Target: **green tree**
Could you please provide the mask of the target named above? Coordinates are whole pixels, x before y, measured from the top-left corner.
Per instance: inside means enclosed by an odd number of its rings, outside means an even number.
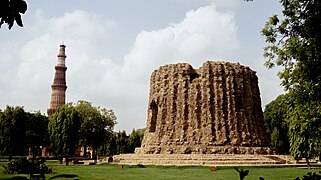
[[[25,13],[27,9],[27,5],[26,1],[22,0],[1,0],[0,3],[0,27],[1,29],[1,25],[4,23],[8,24],[8,28],[10,29],[13,27],[14,23],[15,22],[16,22],[18,26],[23,27],[23,25],[20,13],[24,14]]]
[[[309,161],[307,160],[319,156],[320,156],[321,134],[321,102],[315,102],[311,103],[309,101],[303,104],[293,106],[289,112],[289,128],[290,144],[291,146],[290,150],[292,155],[295,159],[299,159],[303,157],[306,158],[307,165],[310,167]]]
[[[75,108],[69,105],[64,105],[57,109],[57,111],[50,118],[49,122],[49,126],[50,144],[51,144],[50,149],[55,155],[59,157],[61,161],[64,156],[66,159],[66,165],[68,165],[68,157],[75,155],[75,152],[78,147],[79,140],[80,118]]]
[[[1,113],[0,114],[0,154],[3,155],[7,155],[9,156],[9,160],[11,160],[13,155],[23,155],[26,151],[26,124],[25,122],[26,118],[26,114],[22,107],[17,106],[15,107],[6,106],[5,110]]]
[[[113,129],[116,123],[116,116],[115,116],[113,111],[109,109],[98,107],[93,107],[91,103],[86,101],[78,101],[78,102],[75,106],[75,108],[79,114],[81,119],[80,138],[81,136],[81,145],[85,147],[84,150],[87,146],[92,147],[92,148],[94,152],[92,153],[96,154],[102,146],[112,132]]]
[[[284,95],[280,95],[274,100],[268,104],[266,106],[264,112],[264,121],[266,130],[269,137],[270,137],[271,147],[275,149],[278,153],[285,154],[283,153],[288,153],[290,148],[289,145],[288,129],[289,129],[287,121],[288,106],[287,101],[288,103],[288,95],[286,94]]]
[[[129,136],[127,136],[126,131],[120,131],[116,133],[116,140],[117,150],[117,154],[121,154],[129,152],[128,151],[128,140]]]
[[[128,152],[126,153],[134,153],[135,149],[136,148],[141,146],[141,143],[144,135],[145,129],[137,129],[136,131],[134,128],[129,136],[128,143]]]
[[[42,149],[39,147],[45,147],[49,141],[48,136],[49,136],[48,131],[48,125],[49,121],[47,116],[43,115],[38,111],[39,112],[31,113],[27,112],[26,133],[26,142],[28,146],[31,150],[33,156],[37,156],[42,155],[38,152],[36,151]]]
[[[108,137],[104,143],[101,149],[100,150],[100,154],[103,155],[111,156],[117,154],[117,146],[116,142],[117,138],[117,132],[113,132],[109,134]]]
[[[275,66],[280,66],[284,68],[278,73],[283,85],[288,92],[290,97],[289,116],[290,150],[292,155],[296,158],[304,157],[309,158],[315,157],[320,154],[316,151],[320,145],[315,138],[321,139],[319,131],[321,123],[314,123],[319,121],[320,112],[321,90],[321,28],[321,2],[314,0],[279,0],[283,8],[283,16],[281,21],[277,15],[272,16],[266,24],[262,32],[265,37],[268,46],[264,48],[264,56],[268,58],[265,64],[268,68]]]

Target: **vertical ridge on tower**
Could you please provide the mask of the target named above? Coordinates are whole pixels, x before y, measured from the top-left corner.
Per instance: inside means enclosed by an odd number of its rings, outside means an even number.
[[[55,67],[55,74],[54,78],[53,83],[51,86],[52,90],[49,109],[48,107],[47,111],[48,117],[49,117],[54,114],[59,107],[65,104],[65,93],[67,88],[66,83],[66,78],[65,73],[67,69],[67,67],[65,65],[65,57],[66,59],[65,50],[66,45],[61,44],[60,46],[59,53],[57,56],[58,57],[58,61],[56,66]]]

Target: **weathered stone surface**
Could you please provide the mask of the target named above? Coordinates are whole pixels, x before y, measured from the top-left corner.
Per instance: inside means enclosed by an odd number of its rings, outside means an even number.
[[[121,164],[126,164],[135,165],[139,164],[150,165],[175,165],[179,166],[186,165],[195,165],[200,166],[198,165],[209,166],[221,166],[232,165],[237,166],[241,165],[241,166],[245,165],[249,166],[254,165],[258,165],[289,164],[296,164],[296,160],[292,156],[288,155],[279,155],[245,154],[122,154],[118,155],[113,156],[114,163]],[[107,159],[104,160],[107,161]]]
[[[272,153],[267,146],[269,145],[263,124],[263,116],[261,105],[260,95],[256,73],[248,67],[235,63],[206,61],[200,69],[194,69],[191,65],[184,63],[163,66],[153,72],[150,81],[150,90],[147,125],[141,148],[137,148],[135,153],[142,154],[201,154],[218,153],[241,154],[259,154]]]

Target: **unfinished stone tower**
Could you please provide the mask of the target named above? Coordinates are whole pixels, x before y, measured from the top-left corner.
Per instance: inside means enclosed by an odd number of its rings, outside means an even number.
[[[150,92],[148,108],[148,117],[146,129],[141,148],[136,148],[136,153],[141,154],[201,154],[220,153],[243,154],[261,154],[270,153],[268,140],[264,129],[260,95],[256,73],[248,67],[235,63],[206,61],[200,69],[194,69],[191,65],[184,63],[163,66],[153,72],[150,81]]]
[[[65,65],[65,57],[66,59],[65,50],[66,45],[60,45],[60,48],[58,56],[57,54],[58,60],[57,64],[55,67],[55,74],[54,78],[53,83],[51,86],[52,90],[50,104],[49,108],[47,109],[47,113],[49,117],[53,114],[55,113],[58,108],[59,107],[65,104],[65,93],[67,88],[66,84],[66,80],[65,73],[67,69],[67,68]]]

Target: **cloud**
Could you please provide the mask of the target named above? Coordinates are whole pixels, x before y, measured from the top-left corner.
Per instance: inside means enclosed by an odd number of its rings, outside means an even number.
[[[12,105],[24,105],[27,110],[40,110],[44,113],[49,105],[50,89],[54,74],[54,67],[56,63],[59,45],[63,40],[66,44],[67,86],[67,101],[87,100],[98,106],[112,108],[118,118],[118,124],[116,129],[124,129],[130,132],[132,128],[143,128],[146,122],[149,81],[151,73],[160,66],[170,63],[187,62],[197,68],[206,60],[229,59],[230,55],[236,52],[240,46],[237,37],[237,29],[233,14],[219,11],[215,5],[211,4],[197,9],[188,11],[182,21],[170,24],[162,29],[150,31],[141,31],[137,36],[129,53],[121,60],[111,59],[105,52],[105,47],[101,44],[110,43],[109,39],[121,25],[101,15],[89,12],[77,10],[66,13],[58,17],[47,17],[43,11],[39,10],[35,15],[33,21],[30,25],[29,37],[15,47],[17,54],[7,53],[7,58],[18,58],[14,62],[19,62],[13,71],[4,70],[4,74],[11,74],[12,84],[6,84],[7,88],[5,91],[0,91],[0,97],[7,97],[0,103],[8,102]],[[0,83],[5,82],[4,77],[0,77]],[[6,104],[0,104],[2,108]]]
[[[76,68],[83,65],[77,63],[77,59],[83,60],[84,55],[88,57],[85,61],[92,61],[89,55],[93,54],[94,59],[96,52],[94,46],[97,41],[108,40],[107,34],[117,28],[117,23],[110,20],[106,20],[106,18],[89,12],[77,10],[65,13],[62,17],[47,18],[42,10],[38,10],[30,22],[26,22],[30,27],[25,30],[25,36],[19,40],[19,43],[15,43],[15,40],[1,43],[1,55],[6,58],[1,60],[2,66],[1,70],[2,74],[0,81],[2,89],[6,90],[0,91],[2,99],[0,102],[3,108],[7,103],[10,105],[23,105],[28,110],[40,110],[45,113],[49,104],[50,92],[50,86],[52,82],[54,73],[54,67],[56,63],[59,45],[63,41],[68,42],[70,47],[79,48],[72,51],[79,54],[69,53],[75,61],[66,63]],[[67,74],[72,73],[73,71],[68,70]],[[86,62],[79,62],[83,64]]]
[[[138,117],[139,121],[130,123],[129,119],[126,123],[119,122],[121,126],[128,128],[137,125],[141,128],[145,126],[147,107],[149,80],[151,73],[160,66],[171,63],[186,62],[197,68],[206,60],[210,60],[224,59],[228,58],[227,54],[231,54],[238,49],[237,28],[234,21],[234,15],[229,13],[219,12],[214,4],[191,10],[186,13],[185,17],[181,22],[172,24],[162,29],[151,31],[143,31],[138,34],[133,47],[130,53],[124,57],[124,63],[120,72],[121,82],[125,82],[124,87],[135,94],[125,91],[123,92],[131,94],[127,96],[124,94],[129,102],[131,100],[138,103],[130,108],[136,107],[139,103],[139,109],[137,108],[140,113],[122,112],[128,117]]]
[[[181,61],[188,62],[198,67],[204,59],[225,58],[227,54],[231,53],[238,48],[237,31],[234,20],[233,14],[223,13],[217,11],[216,6],[212,4],[195,10],[191,10],[187,12],[185,17],[180,23],[174,23],[163,29],[148,32],[146,31],[141,32],[137,37],[132,50],[124,59],[124,63],[125,69],[135,69],[139,71],[136,74],[135,78],[142,78],[142,76],[146,77],[145,70],[151,70],[168,63],[173,63]]]

